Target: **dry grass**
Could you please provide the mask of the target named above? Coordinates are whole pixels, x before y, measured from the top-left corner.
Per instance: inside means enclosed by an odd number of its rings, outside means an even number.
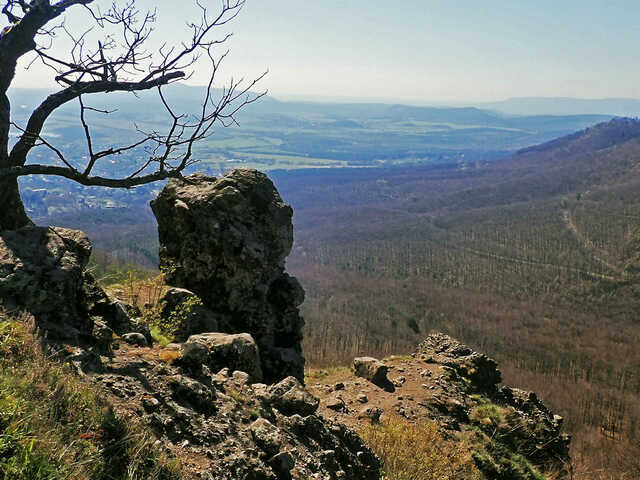
[[[3,480],[56,480],[60,479],[133,480],[161,479],[168,480],[181,478],[180,467],[151,446],[154,440],[147,432],[133,424],[126,424],[117,418],[109,404],[95,391],[80,380],[70,369],[44,353],[27,317],[9,318],[0,311],[0,470]]]
[[[163,362],[171,364],[180,358],[181,358],[181,352],[176,350],[163,349],[158,352],[158,358]]]
[[[381,459],[385,477],[389,480],[444,480],[465,479],[471,480],[484,478],[475,467],[472,457],[472,452],[461,442],[445,440],[435,423],[427,421],[420,424],[412,424],[399,417],[392,417],[385,420],[380,424],[368,424],[361,427],[359,432],[364,440]]]
[[[322,380],[328,382],[337,381],[346,377],[352,373],[352,368],[345,366],[332,366],[334,367],[320,368],[305,368],[305,382]]]

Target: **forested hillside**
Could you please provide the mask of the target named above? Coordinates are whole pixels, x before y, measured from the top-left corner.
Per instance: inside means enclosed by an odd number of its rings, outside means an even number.
[[[575,435],[573,450],[578,478],[631,478],[638,473],[637,457],[640,384],[638,255],[640,228],[640,142],[638,121],[617,120],[535,148],[526,149],[508,159],[472,170],[441,169],[419,172],[386,172],[337,186],[330,180],[297,190],[291,185],[291,199],[305,205],[297,210],[297,247],[290,267],[301,278],[309,293],[305,308],[307,322],[307,352],[316,361],[342,362],[372,344],[382,355],[405,350],[431,329],[444,330],[496,355],[503,364],[507,381],[522,384],[543,394],[544,398],[566,415],[568,428]]]
[[[640,121],[621,119],[605,123],[496,161],[393,168],[285,171],[271,173],[285,200],[293,205],[296,243],[287,268],[300,279],[308,294],[302,309],[306,320],[305,356],[313,366],[346,364],[359,353],[386,355],[411,351],[432,328],[444,331],[499,359],[506,382],[534,390],[563,415],[572,440],[576,478],[594,480],[639,477],[640,374],[640,330],[638,321],[640,285]],[[85,229],[96,242],[95,271],[108,283],[133,264],[140,269],[154,269],[157,244],[154,221],[146,209],[139,207],[92,215],[55,217],[57,223]]]

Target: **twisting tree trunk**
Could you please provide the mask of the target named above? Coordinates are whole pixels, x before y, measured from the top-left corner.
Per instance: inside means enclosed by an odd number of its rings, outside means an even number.
[[[16,178],[11,178],[0,181],[0,232],[7,230],[12,230],[20,228],[30,223],[30,221],[25,211],[18,188],[18,183]]]

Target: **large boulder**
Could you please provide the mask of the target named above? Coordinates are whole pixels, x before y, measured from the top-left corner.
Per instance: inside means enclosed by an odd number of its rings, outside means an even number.
[[[356,377],[357,376],[366,379],[377,386],[391,392],[395,391],[395,388],[392,382],[387,378],[388,368],[387,366],[378,360],[372,357],[356,357],[353,362]]]
[[[17,309],[27,311],[33,315],[40,332],[53,342],[61,341],[95,347],[108,352],[113,333],[146,332],[142,325],[138,325],[130,319],[124,308],[109,298],[86,268],[91,254],[92,245],[86,234],[80,231],[57,227],[28,226],[14,231],[3,231],[0,235],[0,304],[10,310]]]
[[[187,365],[207,365],[211,370],[216,372],[224,368],[231,370],[238,370],[247,373],[253,382],[258,382],[262,380],[262,374],[259,351],[254,339],[248,334],[205,333],[190,336],[182,346],[182,361]]]
[[[91,253],[91,244],[88,238],[83,232],[55,227],[40,227],[30,226],[14,231],[5,231],[0,234],[0,299],[7,309],[24,309],[33,314],[40,329],[52,338],[77,338],[83,335],[91,335],[93,328],[93,322],[87,312],[83,287],[84,271]]]
[[[217,315],[219,331],[230,333],[250,333],[259,345],[264,379],[269,383],[291,375],[303,381],[304,360],[301,354],[301,345],[303,321],[299,314],[298,307],[304,299],[304,292],[297,280],[284,272],[284,262],[291,249],[293,240],[292,208],[284,203],[274,186],[267,176],[255,170],[240,169],[232,172],[219,179],[196,174],[180,179],[172,179],[151,205],[158,222],[160,246],[160,265],[169,285],[189,289],[203,300],[205,306]]]

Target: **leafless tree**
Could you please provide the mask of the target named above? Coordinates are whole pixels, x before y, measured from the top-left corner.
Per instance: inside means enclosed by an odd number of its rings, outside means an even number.
[[[5,0],[2,12],[9,22],[0,35],[0,209],[0,231],[22,227],[30,222],[27,216],[19,194],[17,178],[26,175],[53,175],[66,178],[87,186],[127,188],[169,178],[180,177],[185,168],[198,160],[193,154],[195,144],[210,135],[216,125],[228,126],[236,122],[235,116],[241,108],[259,99],[264,93],[253,93],[253,88],[264,75],[250,82],[229,82],[223,89],[214,91],[214,80],[227,53],[218,53],[231,34],[219,34],[240,12],[246,0],[223,0],[214,15],[203,3],[195,3],[200,11],[200,20],[189,25],[192,34],[177,45],[166,44],[154,49],[149,47],[149,40],[156,24],[156,12],[144,12],[138,9],[134,0],[111,4],[101,8],[99,0],[31,0]],[[110,113],[89,106],[89,99],[96,95],[114,92],[138,92],[154,89],[168,117],[165,131],[138,131],[138,138],[130,143],[101,149],[95,147],[88,112]],[[47,97],[32,111],[24,126],[13,120],[7,92],[14,80],[18,61],[28,54],[49,68],[60,89]],[[84,132],[87,152],[69,157],[43,134],[43,127],[55,110],[72,101],[79,102],[79,122]],[[198,112],[189,114],[178,112],[167,99],[164,90],[168,85],[189,78],[195,66],[205,61],[210,68],[209,83],[203,90],[202,105]],[[121,178],[105,178],[94,174],[94,167],[105,159],[142,148],[146,153],[143,161]],[[89,39],[89,30],[75,33],[65,22],[65,17],[83,9],[92,22],[92,29],[104,32],[94,46]],[[49,149],[56,161],[49,164],[29,164],[30,152],[37,147]],[[57,45],[62,37],[69,46],[61,56]],[[18,133],[19,139],[11,143],[11,133]]]

